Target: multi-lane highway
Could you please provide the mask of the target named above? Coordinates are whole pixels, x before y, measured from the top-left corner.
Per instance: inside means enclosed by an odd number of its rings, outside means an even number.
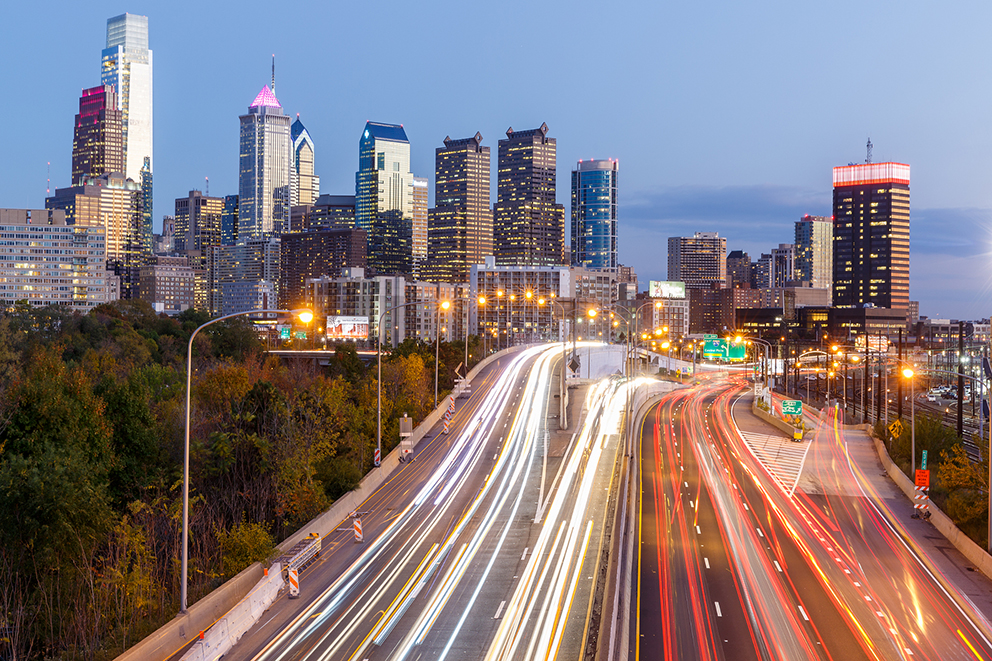
[[[420,443],[415,461],[401,469],[364,506],[365,543],[356,544],[347,530],[325,538],[321,562],[301,577],[302,600],[291,602],[282,597],[227,657],[238,659],[482,659],[579,658],[599,585],[597,568],[602,564],[609,491],[616,472],[616,454],[626,392],[618,380],[607,380],[590,388],[585,398],[585,422],[552,457],[548,419],[557,388],[550,388],[560,350],[536,348],[515,353],[476,382],[471,399],[456,414],[451,434]]]
[[[637,558],[637,588],[633,599],[630,650],[634,658],[655,659],[977,659],[992,657],[987,622],[956,593],[877,506],[862,474],[848,459],[842,430],[832,419],[818,428],[812,441],[796,445],[797,463],[791,481],[753,451],[736,425],[729,411],[746,387],[741,383],[717,381],[669,396],[654,407],[641,428],[639,540]],[[800,471],[804,477],[803,488],[795,489]]]

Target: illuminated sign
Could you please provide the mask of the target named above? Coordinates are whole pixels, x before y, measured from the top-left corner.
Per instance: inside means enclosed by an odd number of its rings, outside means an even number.
[[[886,353],[889,349],[889,341],[887,336],[874,334],[870,335],[860,335],[855,337],[855,347],[863,352],[867,346],[868,350],[874,353]]]
[[[704,358],[712,360],[741,361],[745,360],[747,346],[745,342],[736,343],[725,339],[715,339],[707,338],[704,343],[703,354]]]
[[[906,164],[888,162],[884,163],[861,164],[837,167],[833,167],[833,187],[846,186],[856,186],[889,183],[895,183],[909,185],[910,181],[910,166]]]
[[[671,298],[684,299],[686,295],[686,288],[684,282],[674,281],[649,281],[649,296],[652,298]]]
[[[369,334],[369,320],[365,317],[343,316],[329,316],[327,319],[326,330],[326,338],[329,340],[339,339],[350,340],[364,340],[368,338]]]

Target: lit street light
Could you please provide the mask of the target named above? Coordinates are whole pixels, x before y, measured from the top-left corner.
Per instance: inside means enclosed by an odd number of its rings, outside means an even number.
[[[916,469],[915,444],[915,392],[914,371],[907,367],[902,370],[903,376],[909,380],[911,388],[911,458],[911,474],[915,480]]]
[[[215,323],[239,316],[262,314],[291,314],[297,316],[302,323],[309,324],[313,317],[312,311],[305,309],[299,309],[291,311],[281,310],[253,310],[234,313],[213,319],[196,328],[191,335],[188,343],[187,360],[187,373],[185,415],[183,482],[182,540],[180,613],[187,613],[188,558],[189,484],[190,413],[192,361],[191,357],[194,338],[204,328]]]

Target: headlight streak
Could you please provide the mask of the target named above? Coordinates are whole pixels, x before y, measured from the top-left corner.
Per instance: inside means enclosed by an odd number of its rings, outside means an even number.
[[[458,450],[464,447],[468,441],[467,435],[463,435],[451,450],[418,494],[414,504],[408,505],[341,575],[321,595],[271,642],[261,652],[256,658],[260,661],[267,659],[284,659],[289,650],[277,652],[275,647],[290,639],[297,645],[317,631],[320,625],[333,615],[354,590],[370,565],[380,559],[387,543],[396,540],[398,531],[414,521],[414,516],[432,489],[440,482],[459,456]],[[510,388],[517,380],[524,364],[541,349],[530,349],[516,356],[487,395],[481,409],[491,416],[499,412],[509,397]],[[487,435],[498,432],[485,430],[485,416],[480,412],[478,416],[479,422],[473,440],[483,444]],[[426,518],[418,524],[418,528],[429,527],[442,516],[440,511],[435,516]],[[408,535],[404,546],[410,549],[407,558],[420,541]],[[390,576],[385,577],[380,593],[386,589],[386,584],[396,580],[398,571],[394,569]],[[352,618],[352,624],[347,628],[353,632],[360,618]],[[386,563],[391,568],[401,563]],[[335,636],[341,640],[347,636]]]
[[[584,558],[585,550],[575,554],[580,529],[589,525],[585,520],[591,490],[603,451],[598,443],[590,443],[598,431],[586,423],[572,450],[560,484],[546,511],[542,528],[524,572],[507,604],[503,617],[485,659],[550,658],[560,647],[562,633]],[[617,408],[626,402],[626,388],[634,388],[651,380],[626,381],[621,385],[614,379],[596,384],[587,396],[589,421],[609,419],[601,413],[610,408]],[[546,577],[553,564],[554,569],[551,581],[545,589],[545,599],[533,628],[525,655],[521,657],[517,653]],[[555,548],[565,521],[560,521],[568,498],[575,491],[562,550],[545,552],[557,528]],[[581,466],[581,474],[576,487],[571,486]],[[579,547],[587,549],[585,541]],[[540,562],[544,567],[538,572]]]

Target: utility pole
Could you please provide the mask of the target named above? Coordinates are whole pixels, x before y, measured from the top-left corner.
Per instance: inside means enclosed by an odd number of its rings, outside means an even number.
[[[901,419],[903,414],[903,402],[902,379],[897,379],[897,419]],[[903,357],[903,350],[902,329],[899,329],[898,357],[901,365]]]
[[[957,377],[957,391],[958,395],[956,428],[958,437],[963,437],[963,424],[964,390],[963,358],[964,350],[964,321],[959,320],[958,337],[958,354]]]

